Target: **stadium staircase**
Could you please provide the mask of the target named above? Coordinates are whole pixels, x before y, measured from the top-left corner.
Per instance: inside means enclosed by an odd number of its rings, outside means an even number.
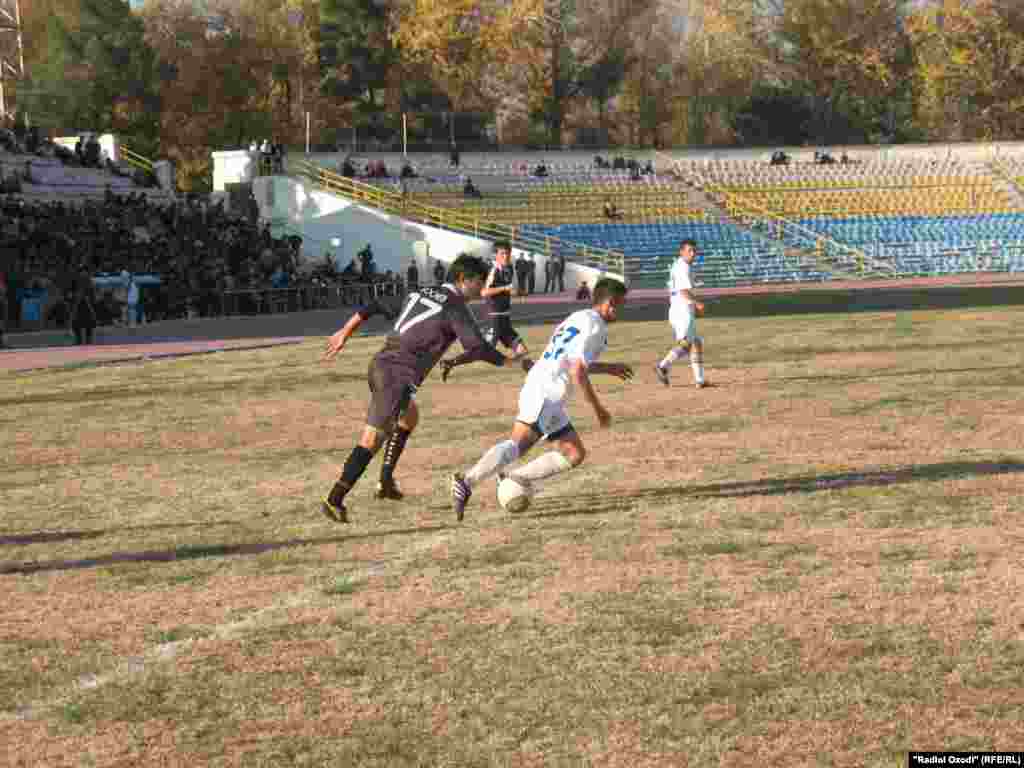
[[[823,272],[832,279],[852,279],[865,276],[869,261],[863,253],[846,249],[836,243],[794,223],[782,216],[762,207],[740,194],[724,194],[723,190],[705,185],[703,181],[687,171],[683,165],[669,156],[659,153],[660,160],[667,163],[673,175],[691,188],[690,199],[705,210],[709,218],[737,227],[770,248],[782,246],[782,258],[797,270],[807,272],[810,279],[821,279],[813,276],[816,271]]]
[[[993,177],[993,186],[1008,197],[1017,208],[1024,211],[1024,193],[1021,188],[1021,178],[1014,175],[1013,169],[997,159],[987,163]]]

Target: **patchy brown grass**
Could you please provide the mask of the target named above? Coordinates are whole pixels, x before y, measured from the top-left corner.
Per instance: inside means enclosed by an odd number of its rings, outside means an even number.
[[[365,366],[379,342],[356,338],[334,366],[319,365],[320,344],[136,365],[3,376],[5,411],[0,416],[0,580],[6,600],[0,623],[0,741],[10,766],[221,765],[476,766],[901,765],[913,749],[1013,749],[1024,743],[1024,579],[1019,568],[1024,382],[1019,309],[704,320],[709,376],[719,387],[697,392],[682,364],[668,390],[649,371],[669,343],[667,325],[623,323],[612,329],[609,357],[635,365],[638,381],[596,383],[616,422],[603,432],[581,401],[571,411],[590,452],[586,464],[545,487],[527,514],[510,518],[497,509],[491,484],[477,492],[466,523],[456,527],[448,509],[447,478],[508,433],[521,377],[482,365],[458,370],[450,383],[431,380],[417,395],[423,418],[398,471],[406,503],[375,502],[376,462],[351,497],[353,524],[337,527],[317,515],[317,501],[338,474],[366,415]],[[551,328],[530,328],[527,341],[539,351]]]

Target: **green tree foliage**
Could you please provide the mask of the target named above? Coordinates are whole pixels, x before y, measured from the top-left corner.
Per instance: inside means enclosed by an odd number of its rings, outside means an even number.
[[[385,92],[398,64],[398,55],[389,35],[389,8],[378,0],[321,0],[319,12],[319,36],[320,92],[326,97],[342,102],[354,102],[358,124],[381,138],[394,129],[384,126],[382,120],[385,108]]]
[[[926,9],[910,18],[909,28],[916,53],[915,81],[917,97],[916,123],[928,135],[943,139],[1017,139],[1024,130],[1024,10],[1018,3],[1005,0],[978,0],[974,3],[956,6],[941,12],[937,9]]]
[[[756,146],[801,145],[812,138],[810,131],[813,115],[807,101],[801,94],[776,86],[764,86],[758,90],[734,117],[734,127],[737,137],[745,145]]]
[[[781,81],[800,85],[810,100],[814,118],[812,125],[813,134],[821,143],[843,139],[846,123],[841,117],[850,105],[879,102],[892,96],[899,86],[901,73],[899,67],[908,44],[904,29],[907,0],[785,0],[773,17],[773,33],[764,39],[766,58],[773,58]]]
[[[35,68],[21,108],[37,114],[45,123],[64,130],[111,131],[131,136],[142,150],[154,150],[159,140],[159,118],[161,107],[158,86],[159,69],[156,55],[145,39],[145,28],[140,18],[130,12],[127,4],[121,0],[82,0],[75,24],[55,15],[51,16],[46,27],[46,58]]]

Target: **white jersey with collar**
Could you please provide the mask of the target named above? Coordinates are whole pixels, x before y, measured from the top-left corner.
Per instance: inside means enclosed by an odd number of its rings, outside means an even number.
[[[573,361],[580,360],[588,367],[595,362],[607,347],[607,323],[595,309],[586,309],[573,312],[557,327],[543,353],[531,369],[524,384],[524,389],[528,388],[548,400],[565,401],[571,397],[574,388],[570,369]]]
[[[670,293],[670,310],[675,311],[691,311],[693,302],[683,296],[682,291],[687,290],[692,291],[693,287],[691,276],[691,265],[682,258],[677,258],[671,270],[668,285]]]

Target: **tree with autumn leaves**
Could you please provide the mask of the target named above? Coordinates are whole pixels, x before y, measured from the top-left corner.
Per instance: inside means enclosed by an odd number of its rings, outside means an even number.
[[[401,115],[408,113],[411,140],[440,143],[455,135],[462,143],[640,145],[732,144],[799,140],[817,143],[1016,138],[1024,113],[1024,8],[1011,0],[908,2],[901,0],[148,0],[140,11],[130,11],[124,0],[36,0],[24,8],[26,60],[32,80],[18,86],[19,111],[54,131],[115,130],[144,152],[176,159],[184,186],[199,188],[209,176],[209,151],[266,139],[302,146],[309,114],[312,144],[326,148],[374,138],[381,146],[399,147]]]

